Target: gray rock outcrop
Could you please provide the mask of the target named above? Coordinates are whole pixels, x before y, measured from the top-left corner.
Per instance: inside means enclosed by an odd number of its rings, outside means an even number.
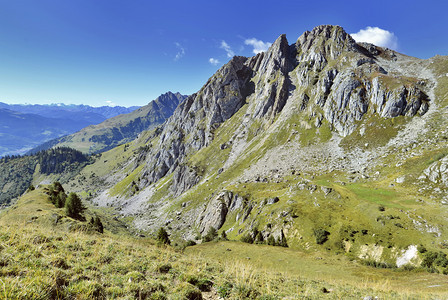
[[[441,159],[431,164],[428,168],[424,170],[422,176],[419,178],[424,179],[426,179],[425,178],[434,183],[440,183],[447,187],[448,187],[448,156],[446,156]]]
[[[217,230],[221,228],[225,221],[233,196],[232,192],[226,191],[220,193],[210,201],[198,219],[199,230],[201,234],[207,233],[212,227]]]

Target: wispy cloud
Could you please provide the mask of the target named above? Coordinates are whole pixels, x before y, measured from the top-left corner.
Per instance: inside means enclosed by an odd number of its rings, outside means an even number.
[[[117,106],[114,102],[110,101],[105,101],[107,107],[108,106],[112,106],[110,107]]]
[[[212,65],[216,65],[220,63],[218,59],[212,58],[210,58],[209,61]]]
[[[174,60],[177,61],[185,55],[185,51],[184,47],[179,43],[177,42],[175,43],[177,50],[178,48],[178,51],[176,55],[175,56]]]
[[[265,42],[264,42],[255,38],[245,39],[245,44],[253,47],[253,53],[256,54],[263,52],[268,50],[268,49],[272,44],[273,43]]]
[[[397,50],[398,46],[398,40],[394,33],[387,30],[382,29],[378,27],[373,27],[369,26],[364,29],[361,29],[359,32],[351,34],[351,35],[356,42],[364,42],[371,43],[378,46],[382,47],[386,47],[392,49]]]
[[[231,48],[224,40],[222,40],[220,48],[224,49],[226,52],[228,57],[231,58],[235,55],[234,51]]]

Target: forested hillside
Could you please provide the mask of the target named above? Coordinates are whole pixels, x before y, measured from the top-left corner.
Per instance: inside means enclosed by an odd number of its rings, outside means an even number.
[[[0,159],[0,205],[9,204],[11,200],[17,197],[27,190],[33,182],[33,178],[37,178],[40,174],[49,175],[54,175],[55,178],[60,179],[68,178],[79,171],[83,167],[90,162],[89,157],[76,150],[66,147],[52,149],[45,151],[41,151],[33,155],[23,156],[6,156]]]

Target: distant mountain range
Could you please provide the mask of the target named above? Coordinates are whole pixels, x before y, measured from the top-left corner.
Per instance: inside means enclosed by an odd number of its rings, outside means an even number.
[[[93,107],[86,105],[65,105],[61,104],[41,105],[28,105],[8,104],[0,102],[0,157],[7,155],[18,155],[23,154],[35,147],[49,140],[75,132],[87,126],[100,123],[109,118],[122,114],[128,113],[138,108],[137,106],[127,108],[118,106],[114,107]]]
[[[147,105],[128,113],[119,115],[106,120],[99,124],[86,127],[81,130],[69,135],[63,136],[49,141],[29,151],[29,153],[34,153],[54,147],[69,147],[87,153],[99,153],[113,148],[118,145],[132,141],[143,131],[153,129],[161,124],[172,115],[177,106],[187,97],[178,93],[166,92]]]

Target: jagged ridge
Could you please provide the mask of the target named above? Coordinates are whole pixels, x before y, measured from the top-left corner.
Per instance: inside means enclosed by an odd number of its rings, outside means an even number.
[[[287,102],[300,102],[300,110],[296,112],[315,120],[314,125],[319,128],[325,118],[340,135],[347,136],[355,130],[356,124],[369,110],[383,117],[412,116],[418,113],[422,116],[428,109],[430,100],[424,90],[426,82],[422,79],[392,76],[377,62],[377,57],[387,57],[393,60],[397,54],[390,50],[377,47],[373,45],[359,45],[339,26],[322,25],[315,28],[310,32],[305,32],[294,45],[289,45],[285,35],[281,35],[273,44],[268,51],[251,58],[235,57],[215,74],[198,93],[189,97],[176,110],[173,115],[165,124],[158,142],[147,155],[146,170],[142,177],[141,188],[156,182],[164,176],[173,172],[180,166],[186,163],[185,158],[189,155],[210,144],[214,136],[213,132],[225,121],[234,115],[246,102],[250,102],[251,121],[271,122],[283,109]],[[176,184],[184,186],[180,190],[176,188],[178,195],[199,181],[195,176],[186,177],[191,183],[187,184],[177,176]],[[185,173],[186,166],[179,168],[179,173]]]

